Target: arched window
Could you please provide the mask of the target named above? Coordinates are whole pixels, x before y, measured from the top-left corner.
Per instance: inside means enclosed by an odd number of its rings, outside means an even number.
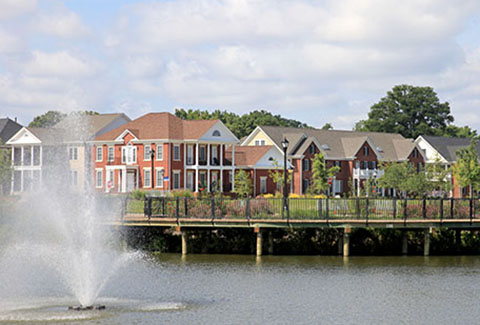
[[[220,137],[221,135],[219,131],[217,130],[215,130],[212,135],[216,137]]]

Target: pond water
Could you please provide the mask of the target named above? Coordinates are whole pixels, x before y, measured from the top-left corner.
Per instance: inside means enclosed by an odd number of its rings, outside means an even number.
[[[190,255],[184,258],[176,254],[163,254],[155,256],[146,256],[141,260],[120,271],[103,290],[97,303],[106,304],[107,310],[82,312],[67,311],[66,306],[75,302],[54,279],[42,278],[43,284],[33,292],[29,289],[3,287],[0,297],[0,323],[25,322],[29,323],[66,322],[73,324],[159,324],[164,323],[187,324],[371,324],[478,324],[480,317],[480,256],[437,257],[333,257],[265,256],[259,259],[253,256],[211,255]]]

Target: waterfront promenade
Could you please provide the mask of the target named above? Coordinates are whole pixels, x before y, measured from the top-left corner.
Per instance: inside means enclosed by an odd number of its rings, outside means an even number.
[[[430,247],[430,235],[435,229],[442,228],[475,230],[480,228],[480,198],[458,199],[429,198],[415,199],[360,198],[334,199],[299,198],[289,199],[285,202],[282,198],[234,199],[221,198],[217,199],[205,199],[149,197],[143,201],[127,199],[124,203],[121,217],[113,224],[128,227],[174,227],[182,237],[182,251],[185,255],[188,250],[187,236],[184,234],[190,229],[208,229],[225,227],[232,228],[252,228],[257,235],[257,255],[262,255],[262,247],[263,233],[272,228],[315,228],[330,227],[343,230],[342,247],[338,248],[344,256],[349,256],[349,235],[352,228],[363,228],[367,227],[399,229],[424,232],[424,255],[429,255]],[[402,253],[407,253],[406,243],[403,243]]]

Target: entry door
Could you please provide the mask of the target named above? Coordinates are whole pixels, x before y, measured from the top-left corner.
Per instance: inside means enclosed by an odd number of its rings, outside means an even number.
[[[135,183],[135,172],[127,172],[127,192],[131,192],[132,191],[136,188]]]

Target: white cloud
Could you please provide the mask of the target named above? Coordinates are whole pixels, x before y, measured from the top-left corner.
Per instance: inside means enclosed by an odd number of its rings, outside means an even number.
[[[34,51],[32,54],[32,59],[25,65],[24,72],[29,75],[36,76],[53,76],[69,78],[83,78],[91,76],[96,72],[95,63],[86,60],[73,55],[66,51],[62,51],[51,53],[47,53],[39,51]]]
[[[0,3],[0,19],[12,18],[32,11],[37,7],[37,0],[2,0]]]
[[[22,48],[22,42],[16,37],[4,30],[0,27],[0,54],[9,54],[14,53],[18,51]]]
[[[79,16],[75,13],[63,7],[58,7],[52,11],[39,13],[33,24],[34,28],[43,33],[63,38],[72,38],[84,36],[90,34],[90,29],[84,25]]]

